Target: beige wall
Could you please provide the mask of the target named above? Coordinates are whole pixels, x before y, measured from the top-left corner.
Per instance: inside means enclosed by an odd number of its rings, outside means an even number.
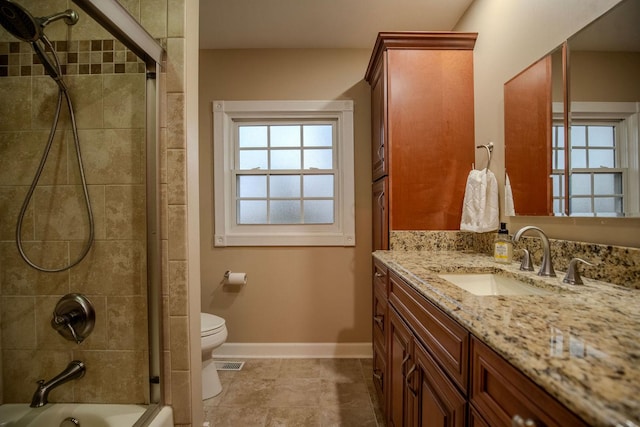
[[[370,314],[371,306],[370,284],[371,255],[370,88],[363,79],[370,55],[370,50],[291,50],[238,50],[200,51],[200,181],[202,310],[226,318],[229,336],[227,341],[235,343],[325,342],[334,343],[371,342]],[[355,100],[354,119],[355,137],[356,247],[212,248],[213,216],[212,181],[212,127],[211,100],[307,100],[350,99]],[[226,270],[248,272],[248,284],[238,290],[218,286]]]
[[[494,142],[496,146],[491,168],[497,175],[502,187],[504,179],[504,125],[503,84],[527,66],[551,51],[571,35],[614,5],[619,0],[564,0],[560,2],[553,0],[540,0],[528,2],[515,2],[503,0],[482,0],[473,3],[455,29],[461,31],[477,31],[479,35],[474,51],[475,85],[476,143]],[[636,247],[640,246],[640,219],[537,218],[515,217],[507,219],[513,232],[527,224],[539,225],[552,237],[565,239]],[[485,153],[476,152],[477,160]]]
[[[608,53],[598,52],[572,52],[570,58],[571,86],[570,90],[572,101],[599,102],[640,102],[640,61],[640,53],[628,53],[612,52]]]

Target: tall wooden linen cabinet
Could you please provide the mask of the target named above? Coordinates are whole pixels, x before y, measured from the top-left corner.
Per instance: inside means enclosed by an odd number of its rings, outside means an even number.
[[[365,77],[372,89],[373,250],[389,249],[389,232],[396,230],[459,230],[466,180],[474,160],[473,50],[478,33],[422,32],[391,32],[378,35]],[[405,406],[403,375],[407,354],[413,354],[411,334],[403,334],[402,322],[394,321],[398,316],[390,298],[388,273],[384,265],[375,260],[373,267],[373,380],[389,426],[422,425],[450,425],[453,416],[455,426],[466,418],[460,414],[460,404],[454,408],[443,423],[430,415],[428,422],[418,416],[405,418],[402,414],[415,411]],[[444,391],[456,388],[444,382],[438,389]],[[415,360],[420,360],[420,346],[416,346]],[[419,406],[430,406],[425,399]]]
[[[386,32],[378,35],[365,77],[372,89],[373,248],[389,249],[389,230],[459,230],[466,180],[474,160],[473,50],[478,33],[424,32]]]

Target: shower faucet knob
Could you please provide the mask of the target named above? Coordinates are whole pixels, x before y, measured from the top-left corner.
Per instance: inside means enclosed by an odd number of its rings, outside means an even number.
[[[51,321],[51,326],[61,335],[68,340],[73,341],[79,344],[92,332],[95,324],[95,311],[91,302],[83,295],[75,293],[68,294],[61,298],[55,307]]]

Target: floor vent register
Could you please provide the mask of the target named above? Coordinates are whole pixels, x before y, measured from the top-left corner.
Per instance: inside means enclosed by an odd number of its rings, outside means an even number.
[[[216,367],[217,370],[228,371],[240,371],[242,368],[245,362],[233,361],[215,361]]]

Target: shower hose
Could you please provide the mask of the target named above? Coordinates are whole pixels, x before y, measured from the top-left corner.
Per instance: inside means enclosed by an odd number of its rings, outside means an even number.
[[[84,170],[79,141],[77,126],[71,100],[66,86],[61,78],[62,74],[59,60],[57,54],[50,41],[43,35],[40,39],[51,53],[55,61],[57,76],[50,74],[58,86],[58,94],[56,110],[46,146],[32,182],[22,205],[18,218],[16,229],[16,243],[20,254],[24,261],[33,268],[39,271],[51,273],[62,272],[74,267],[84,259],[90,250],[94,240],[94,221]],[[89,236],[82,250],[76,259],[61,267],[55,268],[48,268],[38,265],[29,258],[24,249],[22,238],[22,225],[28,208],[48,158],[56,133],[61,110],[63,97],[65,98],[70,118],[76,155],[84,200],[89,229]],[[37,42],[32,42],[33,49],[38,49]]]

